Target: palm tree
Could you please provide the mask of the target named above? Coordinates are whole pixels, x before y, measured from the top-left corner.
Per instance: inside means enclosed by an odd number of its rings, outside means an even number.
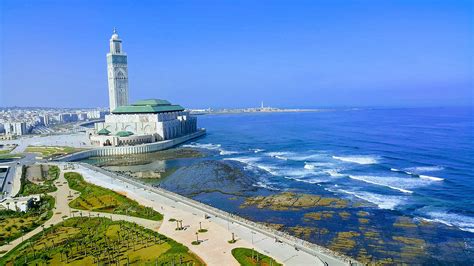
[[[66,263],[68,263],[70,251],[71,250],[67,249],[65,250],[66,258]]]

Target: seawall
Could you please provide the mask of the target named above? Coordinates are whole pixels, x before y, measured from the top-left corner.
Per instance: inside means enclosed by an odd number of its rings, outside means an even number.
[[[298,238],[287,233],[270,228],[262,224],[251,221],[238,216],[216,208],[167,190],[149,185],[117,173],[95,166],[85,163],[78,162],[77,165],[98,172],[115,179],[120,180],[131,185],[160,195],[174,201],[182,203],[190,207],[201,211],[207,214],[221,218],[230,222],[238,224],[250,230],[256,231],[272,239],[277,239],[284,242],[298,250],[314,256],[325,265],[343,266],[344,265],[364,265],[354,259],[330,250],[326,248]]]
[[[162,150],[168,149],[175,146],[196,138],[200,137],[206,134],[206,129],[199,129],[199,131],[178,138],[152,143],[131,146],[109,147],[101,147],[79,152],[72,154],[60,157],[55,159],[55,161],[75,161],[85,159],[91,157],[116,156],[121,155],[137,154],[154,152]]]

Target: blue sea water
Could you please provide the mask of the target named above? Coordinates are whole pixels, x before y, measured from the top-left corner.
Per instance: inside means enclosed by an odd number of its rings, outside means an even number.
[[[260,186],[276,190],[287,190],[296,185],[309,193],[322,188],[349,199],[363,199],[382,209],[395,210],[403,214],[443,223],[468,232],[474,232],[474,122],[473,110],[468,108],[406,108],[402,109],[352,109],[291,113],[260,113],[199,116],[199,126],[207,128],[207,136],[184,146],[196,147],[218,151],[221,160],[241,161],[248,168],[266,172],[258,182]]]

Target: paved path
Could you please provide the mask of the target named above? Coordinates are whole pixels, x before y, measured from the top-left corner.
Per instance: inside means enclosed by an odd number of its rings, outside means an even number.
[[[115,220],[121,219],[136,223],[147,228],[157,231],[185,245],[209,265],[239,265],[232,255],[231,250],[236,247],[242,247],[253,248],[261,253],[268,255],[287,265],[324,265],[324,263],[316,257],[305,252],[299,251],[289,244],[275,242],[275,239],[257,231],[253,231],[248,228],[237,223],[232,223],[222,217],[213,217],[205,220],[205,212],[184,203],[111,177],[107,175],[76,164],[72,164],[76,167],[72,171],[81,173],[86,181],[121,193],[145,206],[151,207],[164,215],[164,220],[159,222],[133,217],[103,213],[80,211],[84,215],[91,215],[111,218]],[[45,223],[45,227],[61,222],[64,215],[71,216],[80,214],[72,212],[68,203],[79,195],[69,188],[64,177],[63,164],[59,163],[61,170],[60,176],[57,181],[61,184],[56,192],[49,193],[56,198],[57,205],[52,218]],[[38,227],[21,238],[14,240],[8,245],[0,247],[0,251],[8,251],[37,233],[41,232],[42,228]],[[208,232],[199,234],[200,245],[191,245],[192,241],[196,240],[196,233],[199,228],[201,222],[202,228],[208,229]],[[186,230],[175,230],[177,222],[169,222],[170,217],[181,221]],[[233,232],[238,241],[234,244],[228,244]],[[344,265],[336,260],[330,261],[329,265]],[[74,196],[68,199],[68,195]]]
[[[163,222],[122,215],[86,211],[80,210],[76,210],[69,208],[69,202],[80,196],[77,191],[70,189],[64,176],[64,171],[61,171],[59,178],[54,182],[58,189],[58,190],[48,194],[54,197],[56,202],[53,211],[53,216],[42,225],[46,228],[61,222],[65,219],[75,216],[80,216],[81,212],[83,216],[90,216],[97,217],[97,216],[110,218],[114,220],[123,220],[136,223],[147,228],[157,231],[162,223]],[[0,258],[2,256],[25,240],[30,238],[43,230],[41,226],[14,240],[7,245],[0,246],[0,251],[6,251],[0,254]],[[69,194],[73,197],[68,198]]]
[[[66,133],[62,134],[57,134],[45,136],[32,135],[28,135],[22,136],[17,139],[0,141],[0,143],[5,144],[15,144],[19,145],[10,153],[20,153],[24,152],[27,147],[31,145],[36,146],[67,146],[79,148],[83,148],[92,147],[87,137],[85,133]]]
[[[209,265],[239,265],[231,254],[231,250],[236,247],[241,247],[254,248],[263,254],[266,254],[287,265],[325,265],[320,259],[308,253],[296,250],[294,247],[286,243],[276,243],[275,239],[259,232],[257,230],[253,231],[246,227],[236,223],[229,222],[226,218],[213,216],[211,219],[204,219],[205,212],[201,210],[183,202],[174,200],[149,190],[141,188],[132,184],[93,170],[78,164],[74,164],[76,169],[73,171],[81,173],[88,182],[96,184],[124,194],[143,205],[152,207],[156,210],[164,214],[164,221],[162,226],[160,227],[159,232],[164,234],[187,246],[195,253],[199,256]],[[197,246],[189,244],[196,238],[195,233],[199,228],[199,222],[201,222],[203,228],[209,229],[208,233],[200,234],[200,236],[204,242]],[[189,227],[185,231],[175,231],[176,223],[167,222],[169,218],[174,218],[179,220],[183,220],[183,225]],[[343,265],[348,264],[335,259],[328,261],[329,265]],[[238,240],[236,244],[229,244],[228,241],[232,236],[233,232]]]

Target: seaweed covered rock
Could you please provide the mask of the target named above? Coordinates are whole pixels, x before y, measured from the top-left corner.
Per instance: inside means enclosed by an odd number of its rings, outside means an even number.
[[[247,173],[232,162],[228,161],[216,161],[206,160],[189,166],[183,167],[179,169],[171,175],[160,182],[160,186],[166,189],[185,195],[191,196],[206,192],[220,192],[226,194],[241,195],[245,195],[246,192],[254,191],[258,188],[254,186],[257,182],[257,177]]]

